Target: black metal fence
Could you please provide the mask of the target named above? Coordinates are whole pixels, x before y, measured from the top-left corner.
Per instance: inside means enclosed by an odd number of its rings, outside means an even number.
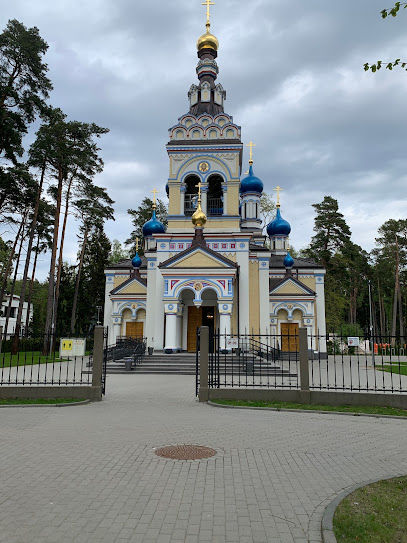
[[[106,361],[106,365],[109,363],[124,363],[125,368],[127,371],[131,371],[133,367],[141,363],[145,355],[146,349],[146,337],[139,337],[123,336],[116,338],[116,344],[108,346],[106,344],[104,352],[104,357]]]
[[[398,393],[407,392],[407,349],[403,341],[396,337],[379,338],[359,337],[342,337],[338,335],[307,335],[307,349],[301,355],[308,359],[308,378],[310,390],[323,390],[365,392]],[[210,342],[208,368],[208,388],[227,388],[231,387],[254,388],[301,389],[301,382],[299,337],[298,331],[292,334],[269,335],[251,334],[233,336],[217,333],[210,335]],[[199,388],[199,366],[197,353],[197,376],[196,387]]]
[[[74,344],[64,344],[64,352],[60,349],[62,340],[53,335],[44,337],[28,338],[20,339],[17,352],[13,355],[11,342],[7,341],[0,344],[0,386],[45,385],[92,385],[92,376],[89,370],[89,356],[73,354],[68,348]]]

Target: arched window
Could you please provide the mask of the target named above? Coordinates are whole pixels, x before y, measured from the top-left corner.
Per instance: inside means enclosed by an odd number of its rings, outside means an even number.
[[[208,216],[223,216],[223,186],[222,188],[223,179],[220,175],[216,174],[210,176],[208,182],[208,189],[207,212]]]
[[[184,216],[192,216],[197,206],[198,194],[198,190],[197,186],[200,181],[199,177],[195,175],[189,175],[185,180],[186,188],[184,200]]]

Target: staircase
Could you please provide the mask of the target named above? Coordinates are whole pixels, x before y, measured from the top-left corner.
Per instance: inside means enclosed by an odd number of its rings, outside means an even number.
[[[108,362],[107,367],[107,373],[112,374],[156,374],[179,375],[195,375],[196,371],[196,357],[194,353],[188,353],[166,354],[157,352],[152,355],[145,355],[140,363],[132,367],[131,371],[126,370],[125,360],[120,360]],[[227,355],[221,354],[219,358],[219,373],[224,374],[246,375],[245,374],[257,376],[261,375],[273,377],[278,376],[295,377],[295,353],[286,353],[291,355],[290,358],[293,365],[290,369],[284,369],[273,362],[260,357],[249,356],[247,359],[243,358],[239,358],[235,355]],[[283,360],[288,360],[288,358],[283,357]]]

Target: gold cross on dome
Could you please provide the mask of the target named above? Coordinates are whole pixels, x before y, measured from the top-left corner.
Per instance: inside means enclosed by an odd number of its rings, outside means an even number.
[[[206,1],[201,4],[204,6],[206,5],[207,7],[206,16],[207,14],[207,23],[211,22],[210,21],[210,7],[211,5],[215,5],[215,3],[210,1],[211,0],[204,0]]]
[[[251,140],[248,145],[245,145],[250,148],[249,153],[249,162],[253,162],[253,147],[256,146]]]
[[[201,190],[202,184],[200,180],[199,183],[194,187],[198,188],[198,198],[200,202],[201,200]]]
[[[139,239],[140,238],[136,237],[136,253],[138,252],[139,248]]]
[[[273,190],[277,192],[277,207],[280,207],[280,192],[284,189],[281,189],[278,185],[277,188],[273,189]]]
[[[153,193],[153,207],[157,206],[156,205],[156,194],[160,192],[158,190],[154,188],[151,192]]]

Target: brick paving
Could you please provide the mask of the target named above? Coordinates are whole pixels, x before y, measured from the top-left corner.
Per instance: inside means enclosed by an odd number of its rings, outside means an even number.
[[[107,395],[102,403],[64,408],[45,407],[40,409],[19,408],[2,409],[0,413],[0,543],[276,543],[321,543],[320,524],[324,509],[334,496],[349,486],[379,477],[388,477],[407,473],[407,421],[329,415],[220,409],[196,402],[194,395],[194,378],[190,376],[117,375],[108,377]],[[177,444],[193,444],[211,447],[217,450],[217,455],[203,460],[181,461],[161,458],[154,454],[154,448]]]

